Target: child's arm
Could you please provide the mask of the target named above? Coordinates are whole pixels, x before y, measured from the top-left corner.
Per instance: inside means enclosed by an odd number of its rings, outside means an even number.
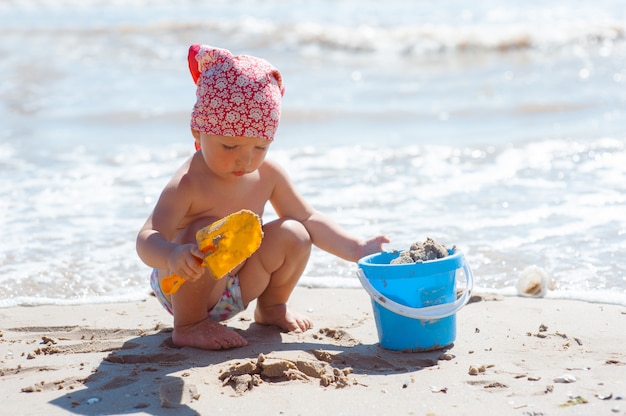
[[[361,240],[349,234],[334,221],[329,217],[318,211],[314,211],[312,215],[307,219],[303,223],[311,236],[313,243],[320,248],[346,260],[355,262],[365,256],[383,251],[382,245],[389,242],[388,237],[383,235],[375,236],[365,240]]]
[[[177,225],[181,223],[190,206],[184,190],[184,185],[179,182],[175,184],[171,182],[164,189],[152,213],[138,234],[136,245],[138,255],[146,265],[154,268],[166,270],[170,272],[189,279],[197,279],[205,271],[201,265],[203,255],[195,244],[186,244],[182,245],[172,242],[177,230]]]
[[[316,210],[297,192],[284,171],[274,163],[270,163],[275,175],[276,183],[271,202],[275,210],[280,217],[288,217],[293,218],[303,223],[310,235],[314,244],[321,249],[349,261],[355,261],[367,255],[383,251],[382,245],[390,241],[384,234],[364,240],[360,239],[350,234],[328,216]]]

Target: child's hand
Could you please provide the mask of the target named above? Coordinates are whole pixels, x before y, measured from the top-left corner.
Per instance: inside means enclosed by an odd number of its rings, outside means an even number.
[[[195,244],[186,244],[182,245],[179,245],[173,250],[168,259],[168,263],[171,273],[193,281],[196,280],[202,276],[205,270],[202,264],[203,258],[203,254]]]
[[[384,251],[382,245],[390,242],[390,240],[387,236],[383,235],[379,235],[363,241],[360,244],[360,252],[359,259],[366,256]]]

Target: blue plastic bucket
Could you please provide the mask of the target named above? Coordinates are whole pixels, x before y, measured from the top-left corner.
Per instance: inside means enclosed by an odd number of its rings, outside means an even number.
[[[392,260],[399,256],[400,252],[384,252],[364,257],[358,261],[359,269],[357,273],[361,283],[371,297],[375,321],[381,346],[387,349],[403,351],[426,351],[440,349],[452,344],[456,338],[456,313],[468,302],[473,286],[473,275],[461,251],[450,251],[447,257],[422,263],[390,264]],[[463,295],[457,298],[456,289],[457,270],[462,270],[465,280]]]

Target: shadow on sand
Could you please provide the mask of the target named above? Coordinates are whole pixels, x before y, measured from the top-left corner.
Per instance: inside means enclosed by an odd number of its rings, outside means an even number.
[[[171,329],[157,330],[127,340],[118,348],[107,349],[108,354],[83,382],[82,388],[66,392],[50,402],[70,413],[84,415],[131,414],[137,413],[155,415],[195,415],[199,413],[188,405],[199,398],[197,384],[206,392],[207,388],[211,389],[211,394],[236,394],[233,388],[219,378],[236,364],[257,362],[260,354],[272,360],[295,362],[294,356],[318,367],[323,366],[358,379],[358,375],[392,374],[413,372],[435,365],[441,357],[442,351],[407,353],[388,351],[375,344],[363,344],[345,331],[326,328],[308,331],[303,334],[285,334],[272,327],[251,324],[243,332],[250,344],[244,348],[222,351],[204,351],[192,348],[178,348],[171,343]],[[264,382],[307,382],[313,385],[326,385],[314,377],[291,377],[299,372],[297,367],[293,372],[275,377],[268,377],[256,370],[256,377]]]

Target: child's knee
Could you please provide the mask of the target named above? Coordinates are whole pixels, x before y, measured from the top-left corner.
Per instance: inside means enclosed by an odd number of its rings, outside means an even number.
[[[309,233],[301,222],[294,220],[287,220],[282,224],[281,228],[285,230],[285,237],[288,239],[287,243],[290,251],[296,250],[308,253],[311,249],[312,243]]]

